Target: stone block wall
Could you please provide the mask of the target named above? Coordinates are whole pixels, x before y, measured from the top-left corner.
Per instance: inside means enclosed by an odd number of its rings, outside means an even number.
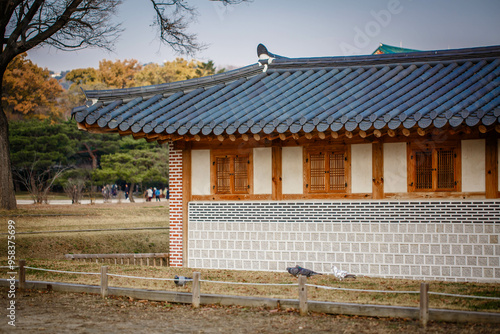
[[[284,271],[286,267],[297,264],[321,272],[331,272],[332,265],[353,273],[377,277],[459,281],[489,281],[500,282],[500,200],[437,200],[433,201],[321,201],[265,202],[189,202],[188,245],[188,267],[199,268]]]

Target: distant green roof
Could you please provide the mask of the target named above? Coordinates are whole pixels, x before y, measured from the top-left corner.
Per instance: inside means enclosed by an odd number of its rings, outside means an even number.
[[[419,50],[410,49],[406,48],[392,46],[384,44],[381,43],[380,46],[371,54],[385,54],[404,53],[415,52],[419,52]]]

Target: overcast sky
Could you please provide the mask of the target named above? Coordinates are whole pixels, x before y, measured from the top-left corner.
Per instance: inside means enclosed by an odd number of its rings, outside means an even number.
[[[190,32],[197,34],[201,42],[208,44],[208,48],[198,54],[196,58],[203,61],[212,60],[220,67],[249,65],[257,61],[256,47],[262,42],[271,52],[289,57],[343,56],[357,54],[371,54],[381,43],[421,50],[435,50],[494,45],[500,45],[500,0],[299,0],[255,0],[235,6],[225,7],[214,1],[202,0],[187,1],[197,6],[199,14],[197,21],[191,24]],[[162,63],[178,56],[166,46],[161,46],[156,39],[157,34],[151,26],[155,14],[148,0],[125,0],[120,8],[117,19],[126,30],[122,33],[113,53],[95,49],[67,52],[44,48],[39,48],[29,53],[29,58],[40,66],[56,72],[78,68],[97,67],[101,59],[115,60],[136,59],[143,64],[151,62]]]

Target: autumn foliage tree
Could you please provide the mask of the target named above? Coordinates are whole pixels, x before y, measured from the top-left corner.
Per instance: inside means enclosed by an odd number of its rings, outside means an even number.
[[[13,61],[9,63],[3,79],[2,102],[2,106],[5,113],[10,120],[29,119],[56,119],[61,117],[63,110],[59,104],[58,99],[64,91],[56,79],[52,78],[48,70],[39,67],[26,58],[26,53],[16,56]]]
[[[111,20],[121,2],[120,0],[2,0],[0,4],[0,36],[1,40],[0,57],[0,96],[3,96],[3,79],[9,64],[15,57],[36,47],[45,45],[64,50],[74,50],[90,47],[98,47],[111,49],[120,31],[120,26]],[[188,22],[191,22],[196,10],[184,0],[176,0],[162,1],[150,0],[155,17],[154,24],[158,29],[160,41],[170,46],[176,51],[187,54],[192,54],[203,46],[198,42],[195,35],[187,32]],[[11,167],[9,144],[9,128],[7,116],[0,103],[0,164],[3,168],[0,172],[0,209],[16,209],[16,204]],[[246,0],[219,0],[225,4],[235,4]]]

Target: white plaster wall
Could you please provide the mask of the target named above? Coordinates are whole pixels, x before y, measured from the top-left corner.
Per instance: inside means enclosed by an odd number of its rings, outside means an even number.
[[[351,189],[352,193],[372,193],[372,144],[357,144],[355,145],[351,145],[351,173],[352,185]]]
[[[463,140],[461,144],[462,162],[462,192],[485,192],[485,139],[478,139],[476,140]]]
[[[210,195],[210,150],[191,150],[191,159],[192,183],[191,187],[192,195]]]
[[[253,162],[254,188],[254,194],[272,194],[272,148],[264,147],[266,148],[253,148]]]
[[[303,147],[282,147],[282,194],[303,194]]]
[[[383,145],[384,167],[384,192],[389,193],[407,192],[407,164],[406,143],[387,143]]]

